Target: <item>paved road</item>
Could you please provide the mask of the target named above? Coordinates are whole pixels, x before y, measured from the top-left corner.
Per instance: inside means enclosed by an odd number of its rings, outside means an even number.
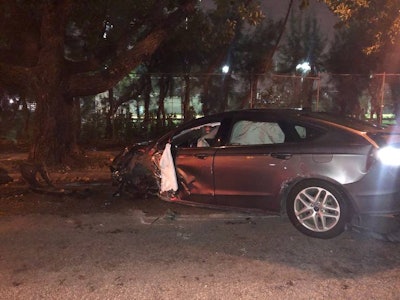
[[[295,299],[400,299],[400,244],[385,242],[348,232],[333,240],[320,240],[309,238],[297,232],[285,218],[241,215],[217,212],[206,215],[176,215],[169,211],[164,214],[149,216],[138,210],[130,210],[123,213],[99,213],[68,216],[46,215],[6,216],[0,217],[0,299]]]

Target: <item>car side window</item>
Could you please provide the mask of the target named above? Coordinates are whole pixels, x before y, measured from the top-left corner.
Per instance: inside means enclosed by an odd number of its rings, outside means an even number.
[[[297,133],[300,138],[301,139],[305,139],[307,136],[307,131],[305,127],[299,125],[295,125],[294,127]]]
[[[205,147],[209,147],[213,145],[213,142],[220,126],[220,122],[214,122],[212,123],[208,123],[197,126],[184,130],[173,137],[172,140],[173,145],[180,148],[188,148]]]
[[[255,145],[270,144],[283,143],[285,140],[285,135],[278,123],[274,122],[254,121],[244,120],[240,120],[233,125],[232,131],[229,142],[230,145]]]
[[[308,126],[307,127],[305,126],[296,124],[295,126],[294,124],[294,129],[298,136],[299,140],[310,140],[321,135],[322,133],[321,131],[314,128],[312,128]]]

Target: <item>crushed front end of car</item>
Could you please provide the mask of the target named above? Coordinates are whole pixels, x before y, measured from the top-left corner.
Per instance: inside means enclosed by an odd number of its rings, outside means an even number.
[[[125,192],[132,194],[138,194],[142,196],[146,196],[158,193],[158,186],[152,160],[150,151],[151,147],[151,142],[144,143],[140,143],[127,147],[116,156],[112,162],[110,168],[113,186],[117,186],[117,189],[113,195],[118,196]]]

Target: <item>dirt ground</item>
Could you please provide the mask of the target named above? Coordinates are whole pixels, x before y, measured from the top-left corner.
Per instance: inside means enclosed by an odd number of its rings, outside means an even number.
[[[153,195],[138,195],[125,193],[118,197],[112,196],[117,189],[112,184],[109,166],[112,160],[119,151],[115,150],[101,151],[91,150],[86,152],[86,166],[72,169],[68,167],[58,168],[48,168],[50,177],[56,189],[46,187],[46,182],[41,182],[45,187],[41,190],[33,191],[22,178],[19,169],[19,165],[26,160],[27,154],[22,152],[6,152],[0,153],[0,167],[6,170],[13,179],[9,184],[0,185],[0,216],[38,214],[54,214],[64,216],[79,214],[110,212],[123,212],[129,209],[137,209],[151,215],[156,215],[171,209],[184,213],[189,213],[194,210],[197,214],[210,213],[208,209],[195,208],[163,202]]]

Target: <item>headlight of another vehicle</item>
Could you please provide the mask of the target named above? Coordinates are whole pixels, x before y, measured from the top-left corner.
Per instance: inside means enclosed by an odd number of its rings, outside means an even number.
[[[391,146],[387,146],[382,148],[378,150],[377,155],[377,156],[382,163],[386,165],[393,166],[400,166],[400,148],[395,147]]]

